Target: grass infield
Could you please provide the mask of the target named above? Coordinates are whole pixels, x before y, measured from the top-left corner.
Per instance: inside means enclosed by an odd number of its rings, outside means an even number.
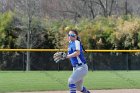
[[[0,71],[0,92],[2,93],[6,92],[23,91],[47,91],[52,90],[50,91],[57,90],[68,90],[67,80],[69,76],[70,76],[72,72],[70,71],[31,71],[27,72],[19,71]],[[88,75],[85,77],[84,84],[87,88],[92,90],[99,89],[140,89],[140,71],[93,71],[89,71]]]

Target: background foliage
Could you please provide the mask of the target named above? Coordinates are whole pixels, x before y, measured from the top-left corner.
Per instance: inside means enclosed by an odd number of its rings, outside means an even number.
[[[67,49],[68,42],[67,35],[68,31],[72,29],[76,29],[79,33],[80,38],[83,45],[86,49],[126,49],[140,49],[140,19],[139,15],[140,13],[139,0],[120,0],[122,1],[114,0],[56,0],[0,0],[0,48],[11,48],[9,49],[18,48],[25,48],[48,49],[58,49],[63,48]],[[43,53],[31,53],[31,55],[27,55],[27,53],[22,52],[11,52],[13,53],[5,52],[1,52],[0,68],[3,69],[18,69],[22,68],[19,66],[21,58],[23,59],[23,64],[26,65],[26,61],[31,61],[31,68],[36,70],[36,66],[41,66],[38,68],[43,69],[52,65],[52,69],[56,68],[54,64],[50,62],[52,59],[52,53],[45,54]],[[88,60],[92,63],[94,58],[92,54],[90,54],[90,58]],[[67,66],[63,66],[65,69],[70,64],[66,63]],[[43,56],[46,57],[47,55],[47,59],[42,58]],[[50,61],[46,64],[46,61]],[[37,62],[41,61],[41,63]],[[136,54],[139,55],[139,53]]]

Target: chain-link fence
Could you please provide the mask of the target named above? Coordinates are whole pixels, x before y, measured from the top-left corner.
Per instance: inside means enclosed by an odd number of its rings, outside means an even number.
[[[140,70],[140,55],[137,55],[133,53],[129,53],[125,52],[127,53],[89,53],[86,55],[90,56],[88,55],[90,54],[91,57],[88,57],[87,59],[89,63],[90,69],[95,70]]]
[[[108,52],[97,52],[99,53],[91,52],[86,52],[85,55],[86,60],[90,70],[140,70],[140,55],[135,53],[119,52],[120,53]],[[30,66],[31,70],[72,70],[72,67],[69,60],[68,59],[64,60],[57,64],[54,62],[52,57],[55,52],[48,51],[48,52],[43,51],[33,52],[34,51],[30,52]],[[26,52],[20,52],[22,51],[16,52],[12,51],[12,52],[5,51],[1,51],[0,54],[0,69],[3,70],[26,70],[26,65],[27,60],[26,59],[27,57]]]

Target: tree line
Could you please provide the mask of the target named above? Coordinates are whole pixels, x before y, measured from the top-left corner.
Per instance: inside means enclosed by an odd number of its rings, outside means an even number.
[[[42,20],[35,18],[32,20],[31,29],[29,34],[30,38],[30,47],[28,48],[52,48],[50,49],[57,48],[66,48],[67,40],[67,32],[72,29],[75,29],[79,31],[79,35],[81,38],[82,42],[86,49],[139,49],[140,45],[140,19],[135,17],[133,17],[130,15],[125,15],[127,16],[122,16],[118,17],[114,16],[107,17],[98,17],[93,20],[92,20],[85,18],[79,19],[78,23],[74,24],[69,20],[64,20],[62,21],[58,20],[42,19]],[[1,18],[0,33],[1,31],[0,38],[0,47],[3,48],[27,48],[28,29],[28,25],[24,24],[24,20],[22,20],[17,17],[10,11],[2,14],[1,13]]]

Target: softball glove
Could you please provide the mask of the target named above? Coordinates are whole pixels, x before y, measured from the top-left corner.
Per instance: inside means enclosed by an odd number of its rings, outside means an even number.
[[[67,56],[65,52],[56,52],[53,56],[54,61],[57,63],[62,60],[66,59],[66,55]]]

